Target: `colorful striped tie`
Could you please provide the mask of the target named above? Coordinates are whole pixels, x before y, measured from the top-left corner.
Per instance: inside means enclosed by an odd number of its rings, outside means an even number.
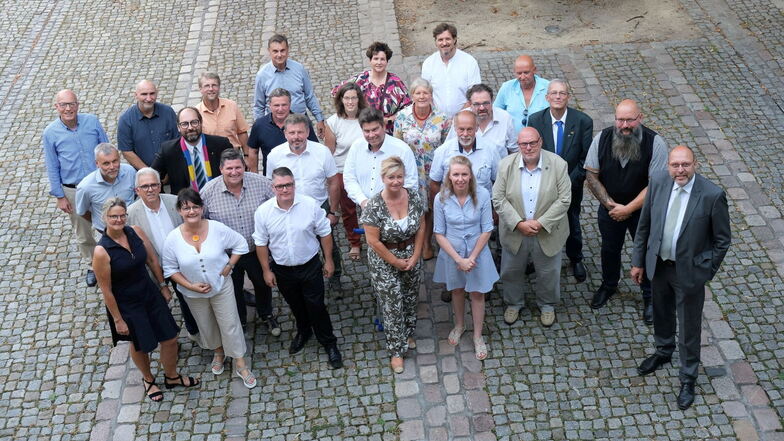
[[[195,147],[192,153],[193,159],[193,163],[196,180],[199,189],[202,189],[206,184],[208,180],[205,172],[203,164],[197,149]]]

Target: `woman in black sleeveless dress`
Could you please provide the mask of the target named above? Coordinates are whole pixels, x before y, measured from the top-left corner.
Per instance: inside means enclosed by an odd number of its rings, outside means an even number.
[[[146,393],[151,400],[160,401],[164,397],[151,372],[149,354],[161,343],[161,360],[165,373],[165,387],[169,389],[177,386],[190,387],[198,385],[200,380],[189,377],[184,377],[177,372],[177,346],[176,339],[179,329],[167,305],[171,297],[156,256],[144,234],[138,227],[129,227],[125,225],[127,217],[125,202],[119,198],[110,198],[104,203],[102,214],[106,229],[94,252],[93,267],[116,333],[131,341],[130,350],[131,357],[142,374]],[[158,281],[158,286],[151,280],[145,268],[146,263]]]

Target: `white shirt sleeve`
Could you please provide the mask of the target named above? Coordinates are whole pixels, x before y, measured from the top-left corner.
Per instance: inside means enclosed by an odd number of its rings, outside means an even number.
[[[357,204],[360,204],[367,199],[360,186],[356,176],[357,158],[358,149],[365,148],[364,138],[361,143],[359,139],[353,143],[348,152],[345,160],[343,173],[344,187],[350,199]]]
[[[314,209],[313,214],[315,233],[320,237],[324,237],[331,233],[331,226],[329,221],[326,217],[326,212],[314,201],[313,205]]]
[[[254,213],[254,232],[252,235],[254,242],[257,246],[267,246],[269,243],[269,236],[264,219],[263,211],[264,204],[260,205]]]
[[[249,250],[247,242],[242,235],[224,224],[216,221],[211,221],[211,227],[217,226],[222,238],[221,242],[225,245],[227,250],[231,250],[231,254],[237,254],[242,255],[247,254]]]
[[[180,270],[179,263],[176,257],[176,243],[177,239],[176,235],[181,234],[179,228],[176,228],[171,231],[165,239],[162,254],[162,267],[165,279],[181,271]]]
[[[443,165],[444,159],[444,144],[443,144],[436,149],[433,155],[433,159],[431,165],[429,177],[431,181],[442,183],[444,178],[444,169]]]
[[[404,149],[404,153],[402,158],[406,172],[405,177],[404,187],[416,191],[418,188],[419,183],[418,174],[418,170],[415,157],[411,149],[407,145]]]

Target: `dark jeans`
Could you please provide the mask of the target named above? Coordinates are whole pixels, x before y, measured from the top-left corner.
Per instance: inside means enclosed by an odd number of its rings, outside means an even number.
[[[581,203],[583,198],[583,181],[572,184],[572,198],[570,206],[567,212],[567,217],[569,224],[570,233],[567,239],[565,246],[566,253],[571,262],[575,263],[583,260],[582,246],[583,246],[580,222]]]
[[[199,330],[196,322],[183,296],[179,291],[177,287],[177,284],[171,281],[171,285],[175,294],[178,299],[180,305],[181,311],[186,328],[189,334],[194,335],[198,334]]]
[[[253,285],[255,294],[257,313],[258,317],[265,317],[272,314],[272,295],[271,290],[264,281],[261,267],[255,251],[242,255],[233,270],[231,274],[236,302],[238,311],[242,325],[245,326],[247,319],[247,310],[245,302],[243,287],[245,274],[247,274]]]
[[[634,213],[626,220],[619,222],[612,219],[609,215],[608,211],[605,207],[600,205],[598,212],[598,223],[602,241],[601,246],[602,284],[609,288],[614,288],[618,285],[621,274],[621,257],[627,230],[631,236],[633,240],[635,236],[640,215],[639,210]],[[643,298],[647,300],[651,299],[651,290],[650,281],[644,277],[641,286]]]
[[[298,332],[303,333],[309,333],[312,329],[318,341],[325,346],[335,345],[336,341],[330,317],[324,302],[324,285],[321,260],[317,254],[305,264],[293,266],[285,266],[276,264],[273,259],[271,263],[271,269],[275,276],[278,288],[294,315]]]
[[[336,241],[334,231],[333,231],[331,235],[332,239],[332,257],[334,265],[334,272],[332,278],[336,278],[339,280],[342,274],[342,270],[341,253]],[[323,203],[321,207],[327,212],[329,211],[329,199]]]

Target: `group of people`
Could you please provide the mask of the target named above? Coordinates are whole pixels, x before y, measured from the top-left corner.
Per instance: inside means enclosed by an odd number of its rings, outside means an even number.
[[[559,302],[563,248],[576,281],[586,281],[580,216],[584,183],[599,201],[598,222],[601,239],[601,284],[589,304],[602,309],[616,292],[621,275],[621,256],[627,230],[634,241],[631,278],[642,287],[642,321],[653,326],[658,351],[639,366],[640,375],[650,373],[669,360],[675,346],[675,315],[680,322],[681,378],[683,386],[677,402],[684,409],[692,403],[699,359],[700,323],[705,283],[714,276],[731,241],[726,199],[721,189],[695,173],[697,160],[689,147],[679,146],[670,151],[662,136],[642,124],[643,114],[637,102],[623,99],[615,108],[615,123],[594,136],[592,118],[569,105],[571,91],[567,81],[539,77],[533,58],[523,54],[514,61],[515,78],[504,83],[497,92],[482,82],[478,61],[457,47],[457,28],[442,22],[432,32],[438,50],[423,62],[421,76],[408,84],[386,69],[393,52],[385,43],[375,42],[365,52],[371,67],[332,88],[335,114],[325,120],[306,67],[289,58],[289,41],[278,33],[267,42],[270,60],[256,74],[253,126],[249,127],[235,102],[220,96],[221,77],[211,72],[199,75],[200,103],[177,111],[157,101],[156,85],[146,79],[136,84],[136,102],[119,117],[115,148],[94,115],[81,113],[75,92],[63,89],[54,98],[59,117],[44,130],[43,143],[51,191],[60,209],[69,214],[82,256],[91,261],[86,284],[98,284],[105,298],[114,339],[131,339],[133,359],[141,369],[150,399],[163,398],[150,370],[148,353],[160,343],[167,387],[198,385],[198,380],[175,371],[177,326],[166,304],[173,290],[179,299],[187,332],[201,347],[215,352],[209,369],[220,376],[227,356],[234,360],[234,371],[248,388],[257,385],[248,363],[244,336],[249,302],[272,335],[281,335],[273,309],[271,288],[276,286],[292,311],[297,327],[288,352],[299,353],[314,333],[333,369],[343,365],[325,301],[325,291],[341,297],[342,254],[332,230],[342,218],[350,259],[361,260],[364,232],[371,283],[377,298],[393,372],[402,373],[406,351],[415,348],[416,308],[423,260],[436,259],[434,281],[445,284],[455,317],[447,341],[456,346],[465,332],[466,297],[470,299],[475,357],[482,361],[490,353],[483,337],[485,296],[499,280],[503,282],[504,321],[512,326],[519,318],[528,277],[535,273],[535,297],[543,327],[553,326]],[[490,243],[500,250],[500,265],[495,264]],[[247,277],[255,290],[249,297],[243,288]]]

